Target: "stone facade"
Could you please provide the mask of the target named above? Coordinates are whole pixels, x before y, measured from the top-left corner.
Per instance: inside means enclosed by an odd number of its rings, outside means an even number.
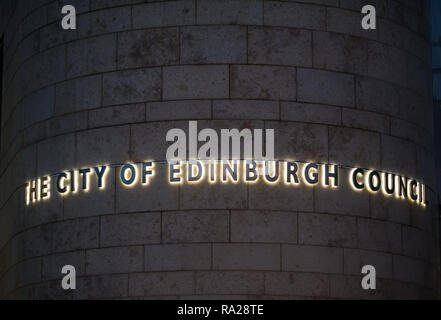
[[[433,114],[430,85],[431,67],[428,12],[423,1],[377,0],[378,30],[363,31],[360,25],[362,0],[189,0],[167,1],[141,0],[5,0],[0,6],[0,30],[5,40],[0,176],[0,298],[61,298],[385,298],[439,298],[439,223],[434,176],[433,137]],[[106,189],[26,206],[22,185],[31,178],[87,166],[165,159],[167,129],[186,127],[188,120],[198,120],[199,128],[275,128],[276,157],[382,169],[421,179],[427,184],[429,204],[426,209],[404,202],[342,188],[337,191],[301,187],[294,191],[282,185],[268,187],[264,184],[196,185],[171,186],[162,175],[157,177],[147,189],[124,190],[116,178],[120,168],[113,168]],[[377,266],[377,291],[362,291],[360,269],[365,263]],[[78,12],[77,31],[61,30],[61,5],[74,4]],[[62,291],[60,284],[62,265],[76,265],[78,279],[76,291]]]

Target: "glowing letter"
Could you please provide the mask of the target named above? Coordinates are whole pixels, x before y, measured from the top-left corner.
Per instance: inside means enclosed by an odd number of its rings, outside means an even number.
[[[338,174],[339,176],[339,169],[337,165],[334,165],[334,172],[332,173],[330,173],[330,165],[326,164],[325,166],[324,164],[325,170],[324,174],[325,178],[325,186],[329,186],[330,184],[330,178],[334,179],[333,180],[333,187],[337,187],[339,183]]]
[[[257,166],[256,161],[252,160],[246,160],[245,165],[245,181],[248,182],[253,182],[257,180],[258,178],[257,169],[256,171]]]
[[[41,177],[40,190],[40,195],[42,199],[48,198],[50,195],[50,186],[49,184],[50,178],[46,176],[42,178]]]
[[[142,164],[142,184],[147,184],[148,182],[147,176],[149,176],[153,175],[153,171],[151,170],[147,170],[147,168],[149,168],[153,167],[153,163],[151,162],[146,162]]]
[[[309,164],[305,166],[304,173],[304,177],[306,181],[310,184],[317,184],[319,180],[318,179],[318,172],[317,174],[318,165],[316,164]],[[309,174],[312,169],[315,171],[312,174],[312,179],[310,175],[311,174]]]
[[[395,174],[383,173],[383,185],[384,189],[382,190],[386,193],[384,194],[390,195],[394,194],[395,190]],[[392,180],[392,185],[390,188],[389,184],[390,180]],[[390,175],[393,178],[391,179],[389,178]]]
[[[103,186],[103,177],[105,172],[107,168],[106,166],[102,166],[100,170],[98,167],[95,167],[94,169],[98,179],[98,188],[102,188]]]
[[[82,189],[84,190],[88,189],[88,185],[87,174],[90,173],[91,170],[88,167],[87,169],[83,169],[79,170],[80,175],[82,175]]]
[[[286,165],[286,183],[291,183],[291,177],[295,178],[294,179],[294,183],[297,184],[299,183],[299,180],[297,176],[298,166],[295,162],[287,162]]]
[[[274,175],[275,176],[271,177],[269,171],[269,163],[270,161],[265,161],[265,178],[267,181],[272,183],[277,181],[279,177],[279,161],[272,161],[275,165],[274,171]]]
[[[371,191],[376,192],[380,190],[381,186],[381,181],[379,173],[376,171],[371,171],[369,174],[368,182],[369,188]],[[376,179],[376,183],[375,181]]]
[[[364,175],[364,170],[359,168],[353,170],[352,173],[351,181],[354,188],[358,190],[362,190],[364,187],[364,183],[362,182],[358,182],[357,177],[358,174]]]
[[[177,175],[181,174],[180,173],[180,164],[179,162],[175,162],[173,163],[169,163],[169,179],[170,183],[180,183],[181,181],[181,177]],[[175,168],[175,166],[178,166],[178,168]]]
[[[67,187],[65,185],[63,180],[66,179],[67,179],[67,174],[63,173],[61,173],[58,175],[57,182],[57,189],[58,193],[62,194],[67,192]],[[61,186],[62,185],[64,186]]]
[[[200,180],[203,174],[203,171],[204,169],[202,165],[199,161],[188,161],[187,165],[187,169],[188,173],[187,172],[188,181],[191,182],[196,182]],[[193,167],[196,166],[197,168],[197,174],[193,175]]]
[[[136,170],[134,166],[130,164],[128,164],[123,166],[120,173],[121,181],[126,185],[132,185],[134,182],[136,178]],[[129,170],[130,170],[130,178],[127,178],[126,175],[126,171]]]
[[[238,180],[238,168],[237,161],[233,161],[233,169],[229,161],[222,161],[222,182],[228,182],[227,173],[228,171],[228,176],[234,181],[232,182],[237,182]]]

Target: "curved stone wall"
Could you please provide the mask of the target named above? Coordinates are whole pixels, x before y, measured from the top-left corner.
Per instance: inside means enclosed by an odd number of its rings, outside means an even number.
[[[149,1],[136,0],[8,1],[3,4],[1,21],[5,36],[4,76],[0,178],[0,297],[5,298],[372,298],[433,298],[439,296],[439,235],[434,188],[433,129],[430,72],[429,20],[423,1],[377,1],[378,30],[363,31],[360,26],[362,0],[234,1],[212,0]],[[294,190],[283,185],[207,184],[171,186],[164,175],[157,176],[148,188],[124,189],[116,178],[121,168],[114,166],[105,189],[25,206],[23,184],[30,179],[75,168],[152,160],[165,160],[167,129],[188,127],[188,120],[198,120],[198,128],[275,128],[276,158],[332,163],[384,170],[423,180],[427,186],[428,205],[425,209],[407,202],[354,191],[346,187],[335,190],[299,186]],[[78,30],[64,31],[60,26],[62,3],[75,5],[78,15]],[[362,291],[360,269],[364,264],[376,265],[378,278],[376,291]],[[61,265],[75,265],[78,279],[76,291],[61,290]],[[157,164],[158,170],[166,169],[164,164]]]

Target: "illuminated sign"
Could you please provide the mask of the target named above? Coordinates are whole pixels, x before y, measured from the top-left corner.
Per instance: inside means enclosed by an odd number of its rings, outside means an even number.
[[[244,183],[249,184],[263,182],[269,185],[283,184],[287,187],[302,185],[337,189],[347,182],[355,192],[368,192],[410,201],[422,206],[426,206],[426,186],[418,180],[391,173],[359,168],[353,168],[346,177],[342,177],[341,166],[333,164],[310,163],[280,160],[188,160],[167,162],[168,174],[167,180],[171,185],[194,184],[205,182],[212,184]],[[110,170],[111,165],[104,165],[95,167],[72,170],[56,174],[52,176],[44,176],[25,183],[25,200],[28,205],[37,202],[50,199],[52,195],[66,196],[77,193],[88,192],[92,189],[105,190],[107,175]],[[155,162],[149,161],[140,163],[129,163],[115,166],[120,168],[117,179],[121,185],[127,188],[140,187],[147,187],[156,175]],[[54,183],[54,190],[50,190],[52,178]],[[90,185],[93,177],[94,184]]]
[[[166,153],[168,172],[168,181],[171,185],[194,184],[205,182],[212,184],[234,184],[239,183],[252,184],[262,181],[268,185],[283,184],[287,187],[302,185],[338,189],[343,183],[347,183],[357,192],[366,191],[374,194],[381,193],[386,196],[393,196],[398,199],[405,199],[426,207],[426,186],[418,180],[391,173],[361,168],[352,168],[348,177],[341,177],[341,166],[334,164],[327,164],[280,160],[274,160],[274,129],[265,129],[264,136],[262,129],[221,129],[220,137],[214,129],[206,128],[198,132],[197,121],[189,121],[188,134],[183,130],[175,128],[169,130],[166,135],[166,141],[171,143]],[[78,193],[87,192],[92,188],[105,191],[107,173],[114,167],[120,167],[118,177],[119,183],[127,188],[147,186],[156,175],[155,160],[139,163],[132,163],[112,165],[105,165],[68,171],[38,178],[25,184],[25,200],[28,205],[37,202],[48,199],[54,194],[65,196]],[[263,140],[265,135],[265,154],[263,156]],[[54,190],[50,190],[52,178],[54,179]],[[92,176],[96,185],[91,186]],[[244,160],[238,160],[243,152]],[[218,147],[220,140],[221,144],[220,155]],[[199,149],[197,143],[203,143]],[[188,153],[190,160],[186,159]]]

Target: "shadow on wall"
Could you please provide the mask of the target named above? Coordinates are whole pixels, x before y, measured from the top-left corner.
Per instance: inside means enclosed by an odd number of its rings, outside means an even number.
[[[434,152],[436,175],[436,179],[438,194],[439,216],[440,228],[441,230],[441,1],[437,0],[431,0],[431,10],[432,32],[431,36],[432,48],[433,85],[434,116]]]

